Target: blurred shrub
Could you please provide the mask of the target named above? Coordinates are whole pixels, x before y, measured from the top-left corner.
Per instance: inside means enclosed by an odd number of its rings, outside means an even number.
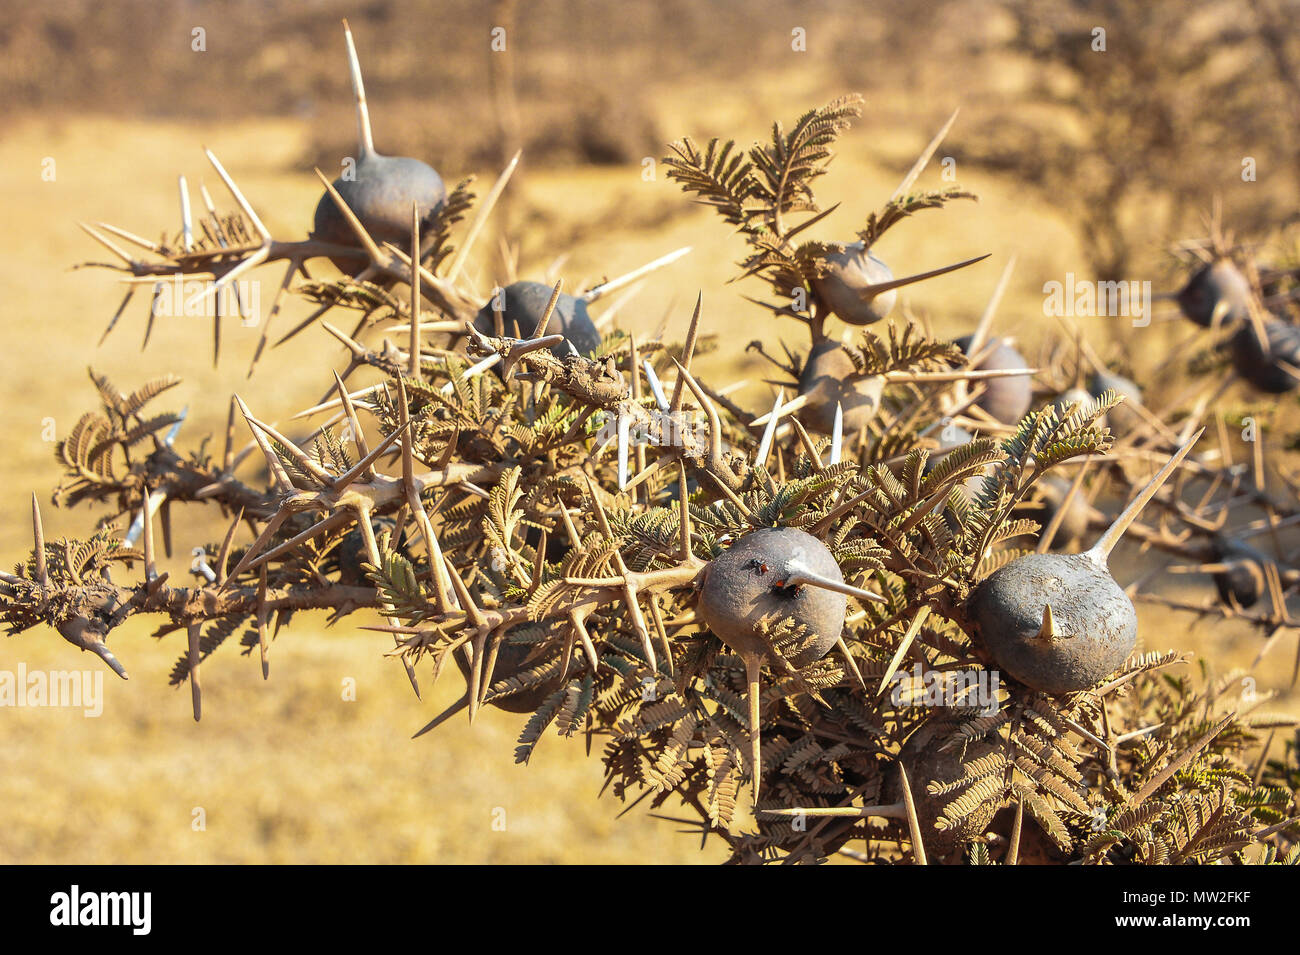
[[[1218,195],[1225,199],[1233,227],[1261,233],[1293,214],[1300,178],[1296,75],[1290,58],[1295,39],[1290,26],[1300,9],[1296,0],[1226,1],[1193,7],[1133,0],[1044,4],[1028,0],[1011,0],[1002,5],[1011,22],[1006,38],[972,54],[993,55],[1024,67],[1019,87],[967,135],[970,159],[1014,174],[1075,220],[1096,275],[1104,279],[1130,278],[1135,250],[1155,245],[1196,224]],[[1255,159],[1258,180],[1243,183],[1243,160]]]

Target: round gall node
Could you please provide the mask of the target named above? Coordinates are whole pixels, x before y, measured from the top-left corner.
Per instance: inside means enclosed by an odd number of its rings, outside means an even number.
[[[971,595],[969,607],[979,638],[1000,668],[1025,685],[1054,695],[1086,689],[1114,673],[1130,655],[1137,640],[1137,616],[1133,604],[1105,567],[1087,554],[1032,554],[1014,560],[982,581]]]
[[[828,435],[833,429],[837,403],[843,408],[843,431],[851,436],[871,422],[880,408],[884,379],[878,376],[861,377],[848,352],[840,345],[832,341],[823,341],[815,345],[806,362],[800,378],[799,391],[810,399],[799,413],[800,420],[811,430]]]
[[[392,157],[371,153],[360,157],[348,178],[341,176],[332,184],[378,245],[389,242],[408,253],[411,242],[411,217],[412,201],[416,203],[423,233],[446,200],[446,190],[442,179],[432,167],[422,161],[407,157]],[[358,239],[328,191],[318,200],[311,237],[318,241],[357,247]],[[362,268],[364,260],[357,258],[338,258],[333,261],[342,271],[354,273]]]
[[[1030,375],[988,379],[979,383],[985,388],[976,404],[1002,424],[1018,424],[1031,407],[1033,396],[1032,379]],[[1016,349],[1006,344],[999,344],[972,370],[1003,370],[1028,369],[1025,359]],[[964,336],[955,342],[967,355],[973,336]]]
[[[714,634],[738,654],[767,656],[766,643],[757,626],[762,620],[772,627],[786,617],[809,628],[813,643],[790,661],[799,667],[826,656],[842,635],[847,603],[846,595],[810,584],[787,585],[787,580],[802,569],[843,584],[843,575],[833,555],[817,537],[795,528],[763,528],[746,534],[709,563],[698,607],[699,615]]]
[[[893,309],[897,299],[897,289],[891,289],[875,295],[870,294],[871,287],[892,281],[894,277],[889,268],[860,242],[845,245],[843,250],[826,254],[827,274],[813,282],[814,294],[835,315],[846,323],[861,326],[875,323],[887,317]]]
[[[504,287],[502,321],[504,334],[508,337],[523,339],[534,338],[554,288],[535,281],[520,281]],[[561,292],[546,328],[547,334],[562,334],[568,344],[561,343],[550,350],[558,357],[567,357],[570,353],[567,345],[571,343],[579,354],[590,354],[599,348],[602,340],[600,333],[588,313],[586,301]],[[476,329],[486,335],[494,335],[496,327],[492,301],[488,301],[476,315],[474,323]]]

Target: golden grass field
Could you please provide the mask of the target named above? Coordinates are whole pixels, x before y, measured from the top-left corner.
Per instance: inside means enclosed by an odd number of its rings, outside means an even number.
[[[104,713],[97,720],[54,708],[0,710],[0,861],[12,863],[499,862],[712,863],[725,854],[638,807],[621,819],[614,799],[598,797],[602,767],[578,739],[545,738],[528,767],[513,764],[514,741],[524,717],[487,710],[472,728],[462,717],[413,742],[410,734],[461,693],[459,676],[449,673],[417,702],[383,635],[359,630],[360,615],[328,630],[321,617],[303,616],[273,644],[271,679],[263,684],[256,661],[224,646],[204,669],[204,720],[193,723],[187,689],[167,686],[167,673],[184,648],[176,634],[158,643],[139,620],[113,635],[112,646],[132,674],[125,684],[106,672]],[[220,126],[61,113],[22,117],[0,140],[0,276],[5,342],[0,361],[7,452],[0,461],[0,563],[11,566],[30,546],[27,497],[37,491],[48,537],[87,532],[97,514],[86,506],[67,514],[47,503],[60,470],[41,430],[50,417],[60,437],[96,400],[87,365],[128,389],[171,370],[185,379],[160,405],[191,408],[177,447],[221,431],[232,390],[268,421],[283,421],[325,391],[340,349],[317,327],[268,355],[250,380],[244,376],[259,329],[227,324],[220,367],[212,368],[209,320],[161,319],[146,352],[140,352],[147,295],[139,295],[104,346],[96,343],[120,296],[115,275],[68,266],[107,255],[76,228],[77,219],[110,221],[146,235],[177,228],[176,174],[205,179],[221,206],[229,204],[199,151],[204,144],[220,156],[276,236],[305,234],[320,186],[299,164],[314,133],[308,120],[267,119]],[[721,348],[701,358],[700,368],[715,384],[751,377],[739,398],[754,408],[770,400],[760,360],[739,351],[749,340],[796,336],[740,297],[762,289],[727,285],[741,248],[733,235],[664,179],[643,183],[639,166],[532,170],[526,161],[512,204],[529,213],[521,277],[538,277],[561,253],[567,290],[619,273],[683,244],[695,252],[653,279],[620,314],[618,324],[647,336],[666,321],[669,340],[682,335],[697,291],[703,291],[706,332],[717,334]],[[1042,315],[1042,282],[1083,268],[1071,224],[1004,178],[963,170],[959,182],[982,198],[893,229],[881,247],[896,270],[915,271],[989,251],[988,263],[910,290],[905,301],[941,333],[956,334],[972,326],[1009,255],[1020,260],[997,326],[1031,345],[1059,330]],[[774,116],[790,117],[836,93],[821,75],[789,70],[746,82],[741,90],[713,80],[659,105],[661,126],[672,135],[759,137]],[[818,192],[844,201],[822,235],[848,234],[886,197],[937,125],[885,123],[868,117],[848,135]],[[1142,608],[1145,649],[1184,648],[1206,655],[1217,673],[1253,660],[1259,637]],[[0,641],[0,670],[94,668],[100,665],[45,628]],[[165,566],[183,577],[191,543],[219,536],[216,521],[176,514],[177,556]],[[1261,690],[1288,686],[1295,636],[1287,636],[1259,675]],[[485,294],[502,271],[493,235],[484,240],[470,273]],[[1136,363],[1152,362],[1176,330],[1167,325],[1134,342],[1117,333]],[[276,324],[283,331],[307,312],[293,300]],[[442,170],[449,180],[474,171],[485,190],[496,169]],[[261,271],[264,310],[281,272]],[[1104,320],[1091,320],[1087,334],[1098,344],[1111,337]],[[1131,555],[1115,567],[1125,584],[1139,573]],[[56,159],[57,181],[40,181],[42,158]],[[956,95],[924,112],[945,114],[961,100]],[[356,701],[342,699],[346,679],[356,680]],[[371,103],[381,141],[384,104]],[[191,828],[198,807],[205,811],[206,829]],[[492,827],[496,810],[505,809],[505,831]],[[960,144],[964,115],[950,138]]]

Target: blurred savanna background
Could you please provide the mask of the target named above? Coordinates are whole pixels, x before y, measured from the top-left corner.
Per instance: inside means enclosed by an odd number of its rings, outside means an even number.
[[[60,474],[52,442],[97,404],[87,367],[128,390],[170,371],[185,379],[167,398],[190,409],[177,446],[221,434],[234,390],[264,419],[281,422],[318,399],[344,364],[336,342],[315,326],[248,368],[260,330],[229,319],[215,368],[210,320],[160,319],[142,351],[148,295],[139,294],[101,345],[100,339],[123,294],[114,272],[71,268],[110,255],[77,228],[78,220],[111,222],[153,239],[180,228],[176,175],[207,184],[222,209],[232,206],[200,150],[213,149],[278,239],[304,238],[320,191],[314,165],[333,176],[356,145],[340,18],[348,17],[357,41],[379,151],[430,161],[450,184],[474,175],[481,195],[517,148],[524,159],[467,270],[482,294],[516,274],[582,289],[686,244],[695,251],[648,281],[616,316],[618,326],[679,341],[698,292],[715,346],[699,359],[701,373],[753,409],[770,403],[769,369],[746,343],[800,342],[801,329],[745,301],[764,287],[732,281],[742,245],[709,211],[692,204],[657,164],[674,138],[755,140],[841,93],[862,92],[866,107],[818,187],[822,208],[841,203],[816,237],[847,240],[891,193],[927,140],[958,107],[959,118],[920,185],[937,189],[944,171],[979,197],[893,228],[879,249],[899,275],[989,252],[986,263],[907,290],[905,307],[945,336],[971,330],[1009,257],[1019,260],[994,329],[1017,337],[1031,355],[1064,332],[1043,310],[1045,281],[1150,280],[1157,291],[1177,289],[1189,269],[1169,251],[1178,239],[1203,236],[1216,206],[1225,228],[1294,262],[1289,236],[1300,198],[1300,2],[1231,0],[1198,4],[965,0],[710,0],[533,0],[526,2],[375,0],[24,3],[0,1],[0,289],[0,394],[7,410],[0,470],[0,564],[13,565],[30,547],[28,494],[41,498],[48,537],[89,532],[97,513],[47,503]],[[187,689],[167,686],[184,640],[152,638],[147,620],[115,632],[111,645],[132,673],[127,684],[106,673],[102,717],[62,709],[0,709],[0,860],[8,862],[715,862],[723,853],[647,810],[599,798],[601,766],[578,739],[545,738],[528,766],[514,764],[513,743],[524,718],[489,710],[470,728],[462,717],[413,742],[409,735],[462,692],[454,672],[416,701],[384,635],[360,630],[361,614],[333,627],[304,615],[274,641],[270,682],[230,644],[205,667],[204,722],[192,722]],[[1163,313],[1146,329],[1120,319],[1079,319],[1094,349],[1142,382],[1154,408],[1189,385],[1150,374],[1187,328]],[[1253,663],[1263,638],[1246,628],[1142,609],[1145,649],[1192,649],[1214,674]],[[0,640],[0,670],[98,668],[48,629]],[[215,514],[175,513],[174,577],[186,574],[191,544],[221,537]],[[1256,671],[1259,687],[1291,694],[1294,630]],[[1114,566],[1125,584],[1161,557],[1131,551]],[[283,332],[310,311],[293,299],[276,321]],[[264,313],[281,271],[258,272]],[[1222,408],[1239,414],[1253,399],[1230,390]]]

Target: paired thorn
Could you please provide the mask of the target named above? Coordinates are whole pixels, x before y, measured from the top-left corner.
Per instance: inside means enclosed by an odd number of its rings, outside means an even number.
[[[243,400],[236,396],[242,413],[252,429],[260,431],[279,444],[285,453],[292,458],[295,464],[317,481],[323,484],[329,484],[335,477],[305,452],[295,443],[272,426],[252,416]]]
[[[722,430],[720,418],[716,407],[686,367],[674,359],[679,375],[679,387],[684,381],[706,414],[709,426],[709,464],[715,470],[721,469],[723,464],[722,451]],[[680,410],[674,401],[674,411]]]
[[[134,268],[137,264],[133,258],[118,245],[99,233],[85,222],[77,222],[80,228],[124,261],[129,268]]]
[[[279,457],[267,440],[267,434],[252,413],[240,396],[236,394],[234,399],[239,409],[249,426],[258,447],[262,452],[277,490],[283,493],[290,493],[296,489]]]
[[[511,340],[507,354],[503,357],[499,352],[495,352],[469,369],[462,375],[462,379],[467,378],[480,373],[498,362],[502,362],[502,378],[508,380],[515,365],[526,355],[532,352],[553,347],[562,343],[566,340],[562,334],[544,335],[545,328],[558,297],[559,285],[558,281],[547,308],[539,324],[534,338],[522,340]],[[493,350],[493,347],[482,333],[469,322],[463,324],[480,349]],[[450,382],[442,387],[445,393],[449,393]]]
[[[657,656],[652,643],[648,626],[639,604],[637,591],[621,552],[616,549],[613,554],[615,569],[618,573],[624,603],[628,610],[633,628],[640,639],[647,663],[652,673],[658,672]],[[583,474],[601,532],[609,540],[615,539],[594,483],[588,475]]]
[[[328,483],[332,490],[341,491],[360,477],[368,473],[373,463],[389,449],[397,440],[401,438],[412,425],[416,419],[408,418],[406,422],[400,425],[380,442],[378,446],[354,465],[351,469],[336,477],[331,477]]]
[[[593,642],[588,631],[585,626],[585,614],[572,608],[569,612],[569,620],[574,632],[581,643],[593,674],[597,674],[599,670],[599,658]]]

